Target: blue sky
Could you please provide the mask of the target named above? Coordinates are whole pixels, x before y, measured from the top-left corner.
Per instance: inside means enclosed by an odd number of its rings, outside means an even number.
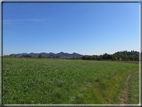
[[[70,53],[76,52],[85,55],[98,55],[106,53],[111,54],[116,52],[125,50],[130,51],[132,50],[139,51],[139,45],[140,41],[139,36],[139,3],[3,3],[3,55],[8,55],[14,53],[29,53],[33,52],[37,53],[44,52],[50,53],[49,52],[59,53],[60,51]]]

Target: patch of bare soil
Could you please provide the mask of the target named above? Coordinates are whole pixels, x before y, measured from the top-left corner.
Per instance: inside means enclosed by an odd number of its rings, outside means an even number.
[[[130,79],[130,77],[133,75],[134,71],[133,73],[127,76],[124,87],[121,92],[118,98],[120,102],[120,104],[127,104],[129,100],[130,96],[129,98],[128,88],[129,89],[128,83]],[[136,72],[136,71],[135,70],[135,72]]]

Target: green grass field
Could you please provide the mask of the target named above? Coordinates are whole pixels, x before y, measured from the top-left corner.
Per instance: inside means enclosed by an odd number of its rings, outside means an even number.
[[[138,71],[134,73],[130,79],[129,84],[130,89],[129,90],[130,96],[129,103],[132,104],[139,104],[139,81],[138,83],[139,79],[139,72]]]
[[[138,64],[127,63],[123,63],[102,61],[95,61],[73,60],[69,60],[35,59],[31,59],[11,58],[3,58],[3,104],[118,104],[118,96],[122,88],[127,75],[128,75],[134,71],[138,70]]]

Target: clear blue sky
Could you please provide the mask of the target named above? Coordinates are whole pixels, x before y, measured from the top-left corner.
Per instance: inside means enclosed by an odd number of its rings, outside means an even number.
[[[59,53],[60,51],[70,53],[76,52],[85,55],[98,55],[106,53],[111,54],[116,52],[125,50],[130,51],[132,50],[139,51],[139,44],[140,40],[139,35],[139,3],[4,3],[3,6],[3,55],[8,55],[14,53],[29,53],[33,52],[37,53],[44,52],[50,53],[49,52]]]

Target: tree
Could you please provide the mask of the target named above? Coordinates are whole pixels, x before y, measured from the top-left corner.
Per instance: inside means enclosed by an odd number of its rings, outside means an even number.
[[[96,56],[96,60],[100,60],[101,59],[100,56]]]
[[[112,59],[113,61],[116,60],[116,55],[112,55]]]
[[[127,61],[129,60],[129,56],[128,58],[127,54],[124,55],[124,60]]]
[[[41,54],[39,54],[38,58],[43,58],[43,55]]]
[[[76,59],[76,56],[73,56],[73,59]]]
[[[92,57],[93,60],[96,60],[96,56],[94,54]]]
[[[32,58],[38,58],[34,55],[32,55]]]
[[[131,55],[130,54],[129,58],[132,62],[133,60],[133,56]]]
[[[87,58],[86,54],[85,56],[82,57],[83,60],[86,60]]]
[[[31,55],[26,55],[25,57],[29,58],[33,57]]]
[[[24,57],[26,57],[26,55],[21,56]]]
[[[60,56],[60,59],[64,59],[64,57]]]
[[[102,55],[102,59],[108,59],[108,54],[106,53]]]
[[[122,60],[124,58],[122,52],[121,52],[118,54],[118,58]]]

